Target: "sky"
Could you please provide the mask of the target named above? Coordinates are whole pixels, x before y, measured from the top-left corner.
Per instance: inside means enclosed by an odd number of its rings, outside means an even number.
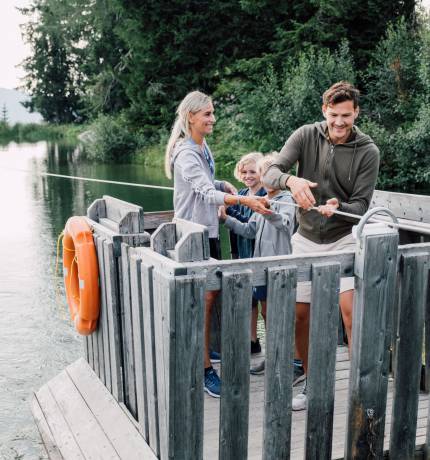
[[[29,5],[32,0],[0,0],[0,88],[14,89],[20,85],[20,79],[24,74],[22,70],[18,66],[29,53],[29,47],[23,43],[19,24],[25,22],[25,18],[16,10],[16,7],[24,7]],[[423,5],[427,8],[430,8],[430,0],[422,0]]]

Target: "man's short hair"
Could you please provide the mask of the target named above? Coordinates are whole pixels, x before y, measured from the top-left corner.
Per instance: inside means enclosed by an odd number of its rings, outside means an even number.
[[[346,81],[341,81],[332,85],[329,89],[324,92],[323,97],[323,104],[326,106],[332,105],[346,101],[352,100],[354,108],[358,108],[359,98],[360,92],[350,83]]]

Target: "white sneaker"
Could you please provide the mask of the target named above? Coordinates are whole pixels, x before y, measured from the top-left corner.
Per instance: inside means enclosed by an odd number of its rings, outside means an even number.
[[[301,392],[294,397],[293,396],[292,403],[292,410],[294,411],[298,411],[305,410],[307,407],[306,381],[305,379],[305,383]]]

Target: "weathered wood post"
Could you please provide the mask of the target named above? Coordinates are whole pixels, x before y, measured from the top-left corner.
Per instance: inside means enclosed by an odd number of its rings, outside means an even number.
[[[356,282],[354,300],[351,369],[349,385],[349,404],[345,451],[345,458],[352,459],[382,458],[386,407],[390,346],[392,337],[392,316],[391,308],[395,291],[398,239],[398,231],[383,225],[367,225],[360,235],[360,230],[372,212],[369,211],[363,218],[357,229],[357,248],[355,260],[355,268]]]

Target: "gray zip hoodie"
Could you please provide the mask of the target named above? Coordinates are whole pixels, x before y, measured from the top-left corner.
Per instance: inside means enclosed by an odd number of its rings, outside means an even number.
[[[294,203],[291,193],[286,191],[280,191],[272,200],[277,201],[271,204],[271,208],[274,213],[270,215],[263,215],[256,213],[252,215],[247,223],[243,223],[233,217],[227,216],[224,225],[237,234],[250,239],[255,239],[254,257],[261,257],[279,255],[287,255],[292,252],[291,237],[294,230],[295,218],[295,207],[288,205],[277,203],[279,201]]]
[[[219,236],[218,211],[218,207],[224,204],[224,182],[215,180],[212,176],[208,163],[202,152],[201,147],[191,139],[185,139],[177,143],[172,156],[171,163],[174,180],[174,205],[175,217],[188,220],[208,227],[209,234],[209,238],[215,238]],[[206,146],[212,159],[212,154],[206,143]]]
[[[298,176],[319,184],[316,188],[311,189],[316,201],[316,205],[325,204],[328,199],[337,198],[340,205],[338,210],[363,216],[369,206],[377,180],[379,164],[379,151],[371,138],[355,127],[349,140],[343,144],[332,145],[326,134],[327,125],[325,121],[303,126],[291,135],[282,149],[277,160],[270,167],[264,178],[263,182],[267,187],[285,189],[289,170],[298,162]],[[306,238],[319,244],[332,243],[349,234],[353,225],[357,223],[357,219],[336,215],[329,218],[322,216],[318,212],[299,209],[299,227],[298,232]]]

